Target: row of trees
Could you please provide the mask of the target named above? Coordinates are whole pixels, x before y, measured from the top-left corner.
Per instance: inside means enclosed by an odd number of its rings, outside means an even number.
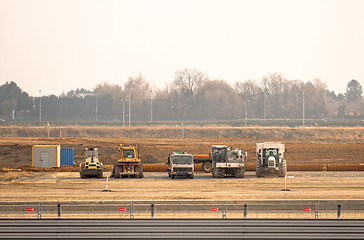
[[[40,97],[31,97],[20,89],[15,82],[6,83],[0,87],[0,118],[11,119],[15,110],[17,120],[38,120],[40,101],[42,108],[42,120],[47,121],[65,120],[100,121],[122,120],[124,114],[125,119],[129,119],[129,104],[132,121],[175,120],[179,121],[194,120],[225,120],[246,118],[263,119],[293,119],[302,118],[304,104],[306,118],[324,118],[333,114],[344,115],[349,104],[354,103],[359,107],[359,112],[363,110],[363,92],[362,87],[358,81],[352,80],[348,82],[346,92],[337,94],[328,90],[326,84],[317,78],[312,82],[286,79],[280,74],[270,74],[262,78],[260,82],[253,80],[237,81],[233,86],[222,80],[212,80],[200,71],[192,69],[184,69],[176,72],[173,81],[163,89],[156,89],[141,75],[131,77],[122,85],[105,83],[99,84],[93,90],[79,89],[57,96],[53,95]]]

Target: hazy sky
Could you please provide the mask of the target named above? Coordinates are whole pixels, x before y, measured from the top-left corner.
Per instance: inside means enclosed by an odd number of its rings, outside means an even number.
[[[169,0],[121,1],[113,0],[0,0],[0,84],[13,80],[24,90],[37,97],[40,88],[45,96],[52,93],[57,94],[78,88],[94,89],[95,85],[106,81],[122,85],[129,76],[135,76],[140,73],[157,87],[162,88],[173,79],[175,71],[185,68],[193,68],[204,72],[212,79],[222,79],[230,83],[252,79],[260,81],[261,77],[270,73],[281,73],[287,78],[308,81],[318,78],[327,83],[329,89],[338,92],[344,92],[348,81],[355,78],[364,86],[364,0],[343,0],[339,1],[329,0],[220,0],[185,0],[177,1]]]

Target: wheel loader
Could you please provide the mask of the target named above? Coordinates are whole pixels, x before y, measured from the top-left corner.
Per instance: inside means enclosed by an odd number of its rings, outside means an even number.
[[[121,143],[118,149],[120,153],[120,157],[113,167],[111,176],[117,178],[126,177],[130,177],[143,178],[143,166],[139,155],[138,148],[137,146],[123,146]]]
[[[222,178],[226,176],[233,176],[239,178],[243,178],[245,174],[244,156],[243,152],[239,149],[234,150],[226,145],[212,145],[212,175],[218,178]]]
[[[90,176],[95,176],[98,178],[102,178],[103,176],[103,165],[98,159],[98,152],[97,148],[85,148],[83,154],[84,152],[84,162],[80,164],[80,177],[84,179]]]
[[[256,143],[256,152],[257,156],[256,161],[256,177],[264,177],[266,172],[272,172],[276,173],[280,177],[285,177],[287,170],[287,166],[286,161],[284,158],[284,152],[286,152],[284,144],[280,143],[272,142],[268,142],[264,143]]]

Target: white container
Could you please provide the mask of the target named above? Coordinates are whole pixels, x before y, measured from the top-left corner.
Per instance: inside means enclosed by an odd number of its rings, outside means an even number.
[[[59,145],[34,145],[32,148],[32,166],[35,167],[49,168],[56,167],[60,167],[60,154],[61,146]]]

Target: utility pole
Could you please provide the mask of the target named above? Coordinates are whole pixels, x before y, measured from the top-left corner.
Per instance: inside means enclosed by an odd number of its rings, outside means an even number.
[[[150,121],[153,122],[153,100],[151,97],[151,117]]]
[[[129,128],[131,125],[131,115],[130,102],[130,88],[129,90]]]
[[[96,123],[98,121],[97,117],[98,113],[97,98],[96,92],[95,94],[95,98],[96,104],[95,114],[96,114],[95,119]]]
[[[42,97],[41,90],[39,90],[40,95],[40,99],[39,110],[39,122],[41,122],[41,107],[42,109],[41,105],[41,101]]]
[[[125,126],[124,121],[125,123],[124,112],[124,103],[125,101],[121,99],[122,105],[122,116],[123,128]]]
[[[266,124],[266,95],[264,92],[264,120]]]
[[[247,102],[245,102],[245,127],[247,127]]]
[[[302,112],[303,120],[303,127],[305,127],[305,94],[304,93],[305,93],[303,89],[303,113]]]

